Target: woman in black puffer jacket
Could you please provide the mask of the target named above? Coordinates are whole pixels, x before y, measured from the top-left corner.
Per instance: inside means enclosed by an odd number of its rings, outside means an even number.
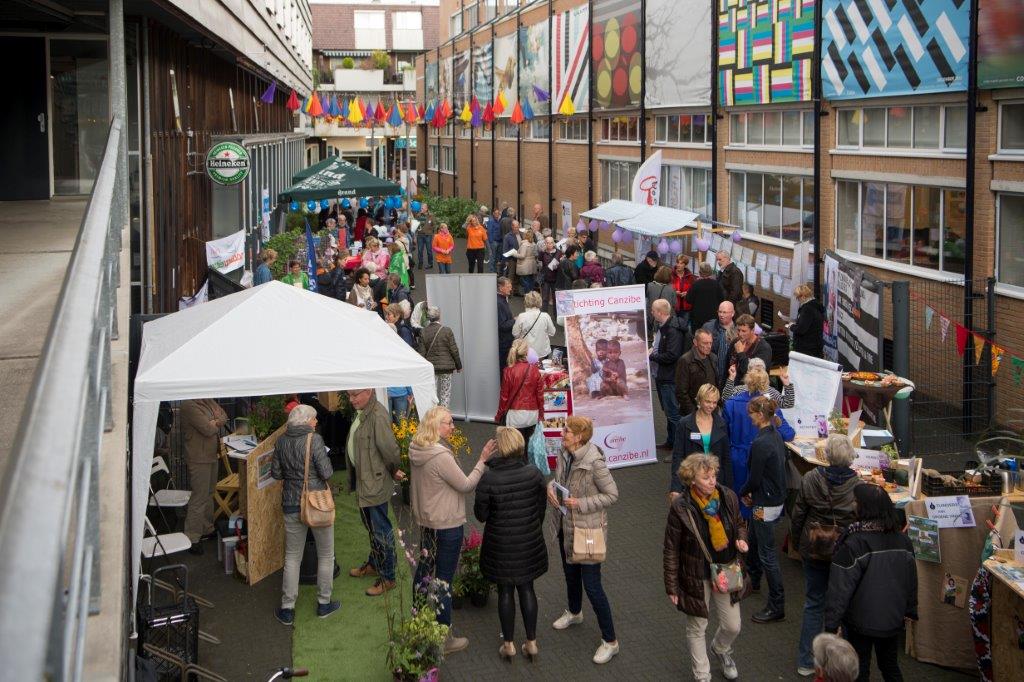
[[[516,653],[513,641],[515,617],[515,595],[517,590],[527,638],[522,651],[532,659],[538,652],[536,642],[537,602],[533,582],[548,570],[548,558],[542,528],[546,504],[546,489],[543,477],[539,470],[525,459],[525,441],[517,428],[499,427],[496,434],[498,456],[488,461],[486,470],[477,486],[474,512],[477,519],[485,524],[481,556],[481,569],[484,576],[498,585],[499,615],[504,641],[499,653],[508,659]]]

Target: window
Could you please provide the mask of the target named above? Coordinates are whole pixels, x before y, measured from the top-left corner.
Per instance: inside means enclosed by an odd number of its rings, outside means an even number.
[[[530,120],[525,126],[523,130],[523,139],[532,140],[548,140],[550,128],[546,117],[541,117]]]
[[[1024,249],[1019,248],[1024,239],[1024,194],[999,194],[997,206],[998,223],[997,240],[997,280],[1001,283],[1024,288]]]
[[[960,152],[966,149],[966,107],[953,105],[945,106],[900,106],[854,109],[842,109],[837,111],[837,147],[851,149],[866,149],[881,148],[907,150],[911,149]]]
[[[836,183],[836,206],[837,246],[840,250],[902,264],[950,273],[964,273],[965,194],[964,190],[915,185],[841,180]]]
[[[471,137],[471,126],[460,121],[458,128],[458,137],[468,139]]]
[[[730,172],[731,211],[731,221],[748,232],[797,242],[810,238],[814,219],[813,202],[814,180],[810,177],[750,172]]]
[[[573,117],[567,120],[560,121],[559,125],[560,129],[559,138],[564,141],[587,141],[589,132],[588,119],[584,117]]]
[[[438,170],[440,157],[440,145],[435,143],[428,146],[429,151],[428,156],[428,169],[433,170]]]
[[[1006,153],[1024,153],[1024,101],[1023,102],[1000,104],[1000,116],[999,120],[1000,130],[1000,138],[999,151]]]
[[[478,22],[477,20],[478,16],[478,3],[474,2],[465,6],[464,26],[466,30],[471,30],[477,26]]]
[[[655,116],[655,142],[661,144],[706,144],[708,140],[707,114],[674,114]]]
[[[604,142],[639,142],[639,120],[637,116],[615,116],[617,117],[601,118],[601,140]]]
[[[679,165],[663,164],[661,179],[660,205],[683,210],[691,210],[700,214],[703,220],[709,220],[712,200],[710,192],[711,186],[711,173],[709,169],[685,167]]]
[[[380,49],[386,49],[385,11],[354,11],[353,16],[353,24],[355,36],[355,48],[359,50]]]
[[[450,16],[449,25],[449,37],[454,37],[462,33],[462,14],[461,11]]]
[[[485,22],[489,21],[495,17],[497,8],[498,0],[484,0],[483,16],[482,21]]]
[[[454,148],[449,145],[441,146],[441,171],[450,173],[454,171]]]
[[[813,112],[797,110],[772,110],[764,112],[734,113],[730,115],[730,145],[737,146],[796,147],[813,147],[814,132],[813,125]]]
[[[507,119],[502,119],[496,122],[496,125],[498,139],[518,139],[519,131],[519,127]]]
[[[423,49],[422,15],[417,11],[394,11],[392,15],[392,49],[399,50],[419,51]]]
[[[607,201],[613,199],[631,200],[631,195],[633,178],[639,169],[640,162],[611,160],[601,160],[601,181],[602,201]]]

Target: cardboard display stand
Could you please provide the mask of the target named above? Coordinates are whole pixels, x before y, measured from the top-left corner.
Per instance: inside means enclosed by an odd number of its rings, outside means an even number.
[[[284,533],[282,507],[282,496],[283,482],[272,478],[270,472],[271,461],[276,440],[286,431],[286,425],[282,425],[249,453],[247,457],[239,462],[240,500],[239,512],[246,519],[248,554],[248,584],[251,586],[282,568],[284,561]]]

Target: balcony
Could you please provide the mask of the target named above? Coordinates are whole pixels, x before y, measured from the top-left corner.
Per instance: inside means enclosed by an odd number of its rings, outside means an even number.
[[[353,93],[406,92],[413,92],[416,88],[416,79],[415,72],[411,70],[406,70],[394,75],[385,76],[385,71],[377,69],[334,69],[334,83],[321,83],[318,89],[323,90]]]

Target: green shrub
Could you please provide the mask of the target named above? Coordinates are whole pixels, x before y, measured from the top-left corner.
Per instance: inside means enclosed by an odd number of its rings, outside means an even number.
[[[390,66],[391,61],[389,56],[385,50],[374,50],[371,54],[371,60],[375,69],[383,70],[387,70]]]
[[[286,220],[287,231],[274,235],[264,244],[264,248],[274,249],[277,253],[277,259],[271,267],[271,271],[274,279],[279,279],[286,274],[287,264],[290,259],[294,259],[299,252],[304,250],[306,246],[305,237],[305,220],[307,216],[300,212],[288,212]],[[313,233],[322,237],[327,234],[326,230]]]
[[[427,203],[435,219],[435,224],[442,222],[447,223],[453,236],[463,238],[465,237],[465,231],[463,226],[470,213],[474,213],[480,205],[473,200],[456,197],[445,198],[428,192],[422,192],[418,200]]]
[[[342,69],[353,69],[355,66],[355,60],[351,57],[346,57],[342,59],[341,65]]]

